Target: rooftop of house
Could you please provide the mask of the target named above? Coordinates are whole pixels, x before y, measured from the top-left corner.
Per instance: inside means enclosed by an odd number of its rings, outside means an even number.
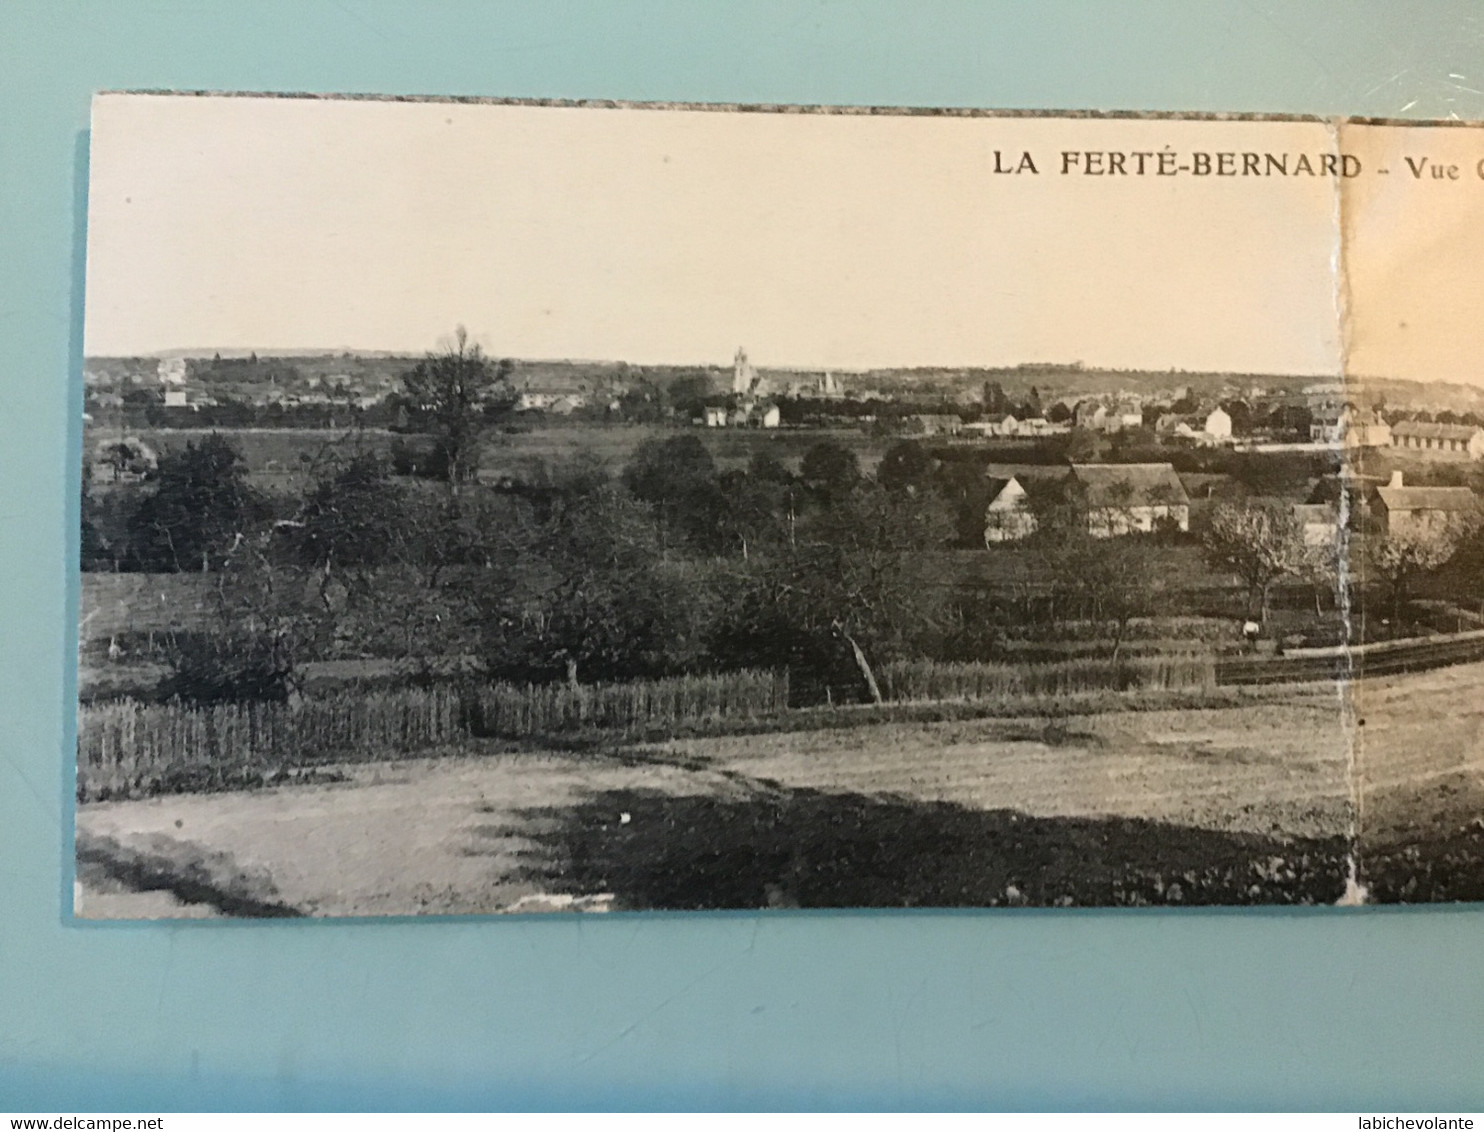
[[[1150,463],[1146,464],[1073,464],[1072,478],[1084,488],[1089,505],[1102,507],[1115,506],[1187,505],[1190,498],[1170,463]]]
[[[1402,471],[1395,471],[1387,485],[1377,489],[1377,494],[1388,511],[1461,511],[1473,508],[1477,502],[1477,498],[1472,490],[1466,487],[1445,487],[1411,486],[1405,485]]]
[[[1348,402],[1341,406],[1332,406],[1314,410],[1313,415],[1313,423],[1333,426],[1343,422],[1349,425],[1366,426],[1379,426],[1387,423],[1380,413],[1374,410],[1360,407]]]
[[[1013,503],[1036,509],[1053,506],[1064,500],[1065,475],[1057,476],[1018,473],[987,476],[985,481],[987,488],[990,509],[1004,509]],[[1005,490],[1012,482],[1017,483],[1024,494],[1011,493],[1007,494]]]
[[[1426,439],[1443,439],[1467,441],[1482,430],[1478,426],[1451,424],[1442,424],[1424,421],[1404,420],[1392,425],[1392,436],[1413,436]]]

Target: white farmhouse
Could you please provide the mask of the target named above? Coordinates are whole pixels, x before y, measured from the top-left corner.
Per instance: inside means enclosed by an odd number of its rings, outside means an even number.
[[[1022,539],[1033,533],[1037,527],[1037,520],[1030,506],[1028,492],[1015,476],[991,481],[991,499],[986,509],[984,537],[987,546]]]
[[[1204,432],[1210,438],[1217,441],[1223,441],[1230,440],[1232,436],[1232,417],[1224,410],[1218,406],[1207,415],[1204,425]]]

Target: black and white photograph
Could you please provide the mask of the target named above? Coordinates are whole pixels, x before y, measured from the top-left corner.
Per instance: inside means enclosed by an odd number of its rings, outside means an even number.
[[[89,144],[83,394],[74,909],[81,919],[358,917],[717,910],[1371,905],[1484,899],[1484,130],[1306,118],[181,94],[99,94]]]

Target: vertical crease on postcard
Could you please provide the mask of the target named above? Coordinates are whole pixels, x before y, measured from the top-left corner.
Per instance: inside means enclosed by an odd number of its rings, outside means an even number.
[[[1341,486],[1338,501],[1338,537],[1335,542],[1337,591],[1344,627],[1344,659],[1337,690],[1339,723],[1345,738],[1350,805],[1345,892],[1341,903],[1364,903],[1365,892],[1360,880],[1358,853],[1363,803],[1360,776],[1360,745],[1363,741],[1354,705],[1355,679],[1355,655],[1349,647],[1356,639],[1350,588],[1351,563],[1359,560],[1360,547],[1352,547],[1351,494],[1346,485],[1351,471],[1343,443],[1339,451]],[[1336,322],[1336,364],[1338,380],[1349,396],[1352,377],[1350,361],[1352,333],[1350,291],[1347,258],[1349,231],[1345,205],[1346,180],[1343,176],[1334,178],[1332,275],[1334,311]],[[1327,123],[1330,151],[1338,156],[1344,153],[1345,120],[1333,119]]]

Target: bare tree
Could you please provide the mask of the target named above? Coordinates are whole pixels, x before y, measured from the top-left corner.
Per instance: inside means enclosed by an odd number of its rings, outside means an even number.
[[[1222,504],[1213,509],[1203,540],[1206,558],[1213,568],[1227,570],[1241,578],[1247,585],[1250,597],[1258,606],[1260,624],[1266,625],[1269,618],[1272,587],[1284,576],[1307,574],[1311,556],[1305,542],[1303,526],[1291,506],[1278,502],[1248,504]]]
[[[1322,596],[1326,593],[1338,599],[1347,580],[1343,553],[1339,539],[1335,537],[1313,545],[1305,545],[1295,573],[1312,587],[1316,618],[1322,615]]]
[[[1113,658],[1118,658],[1131,621],[1149,613],[1154,599],[1151,580],[1152,550],[1149,535],[1139,533],[1095,537],[1089,529],[1090,520],[1085,506],[1076,501],[1043,507],[1031,545],[1042,563],[1056,618],[1087,618],[1113,627]]]
[[[293,699],[301,691],[303,662],[323,649],[334,625],[334,612],[316,602],[314,572],[276,550],[277,528],[267,528],[248,534],[238,533],[219,561],[212,575],[212,619],[205,631],[172,633],[167,644],[168,671],[159,688],[160,696],[198,703]]]
[[[863,480],[854,489],[815,516],[800,544],[783,553],[784,582],[778,599],[798,623],[823,629],[846,645],[868,693],[878,703],[882,698],[871,659],[906,655],[915,639],[941,620],[946,601],[945,591],[925,577],[921,553],[947,544],[953,532],[952,517],[936,497],[918,498],[894,493]]]
[[[1364,563],[1370,574],[1381,580],[1388,594],[1393,624],[1399,624],[1403,609],[1419,580],[1446,565],[1469,536],[1480,528],[1484,517],[1476,510],[1375,534],[1368,538]]]
[[[456,497],[460,485],[473,479],[477,471],[481,435],[486,424],[514,406],[514,396],[509,381],[512,365],[508,360],[495,361],[487,357],[478,343],[470,343],[466,328],[459,326],[449,347],[439,354],[429,354],[402,378],[410,410],[436,438],[450,495]]]
[[[1134,492],[1130,483],[1113,483],[1095,507],[1081,484],[1068,483],[1036,500],[1037,527],[1028,544],[1039,560],[1054,619],[1089,619],[1113,627],[1113,657],[1118,658],[1131,621],[1150,612],[1154,603],[1153,546],[1149,533],[1137,530],[1133,520]]]

